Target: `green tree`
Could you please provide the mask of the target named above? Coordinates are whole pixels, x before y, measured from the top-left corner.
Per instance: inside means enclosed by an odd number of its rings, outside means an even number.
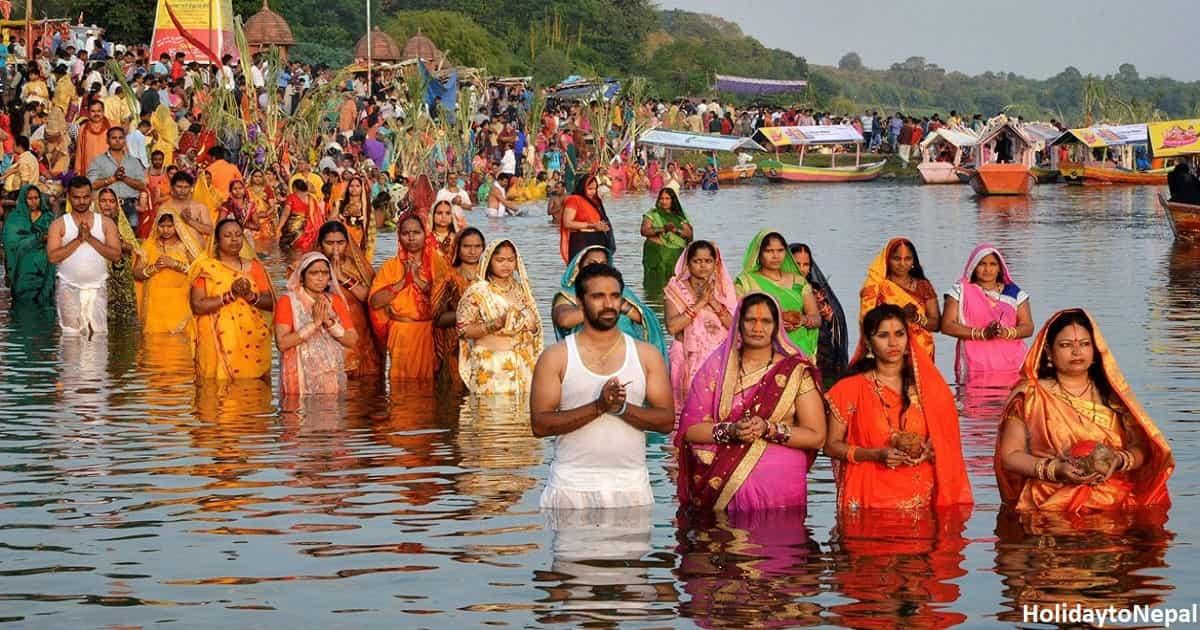
[[[842,56],[838,63],[838,68],[843,70],[854,71],[861,70],[863,67],[863,63],[860,55],[856,52],[849,52]]]
[[[659,48],[645,67],[644,73],[660,92],[671,95],[689,95],[707,93],[718,61],[716,55],[705,44],[688,40],[679,40]]]
[[[533,65],[533,73],[534,81],[539,85],[547,86],[557,84],[572,73],[572,66],[571,62],[563,51],[551,48],[547,48],[539,53]]]

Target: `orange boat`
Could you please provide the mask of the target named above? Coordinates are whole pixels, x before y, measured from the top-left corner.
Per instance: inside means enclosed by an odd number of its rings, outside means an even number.
[[[1159,193],[1158,199],[1167,216],[1170,227],[1175,237],[1182,240],[1195,241],[1200,240],[1200,205],[1168,201],[1165,196]]]
[[[970,172],[968,182],[974,191],[979,195],[1028,195],[1036,180],[1029,167],[1023,164],[993,164],[984,165]]]
[[[1059,163],[1059,169],[1068,183],[1097,184],[1166,185],[1170,167],[1164,168],[1140,171],[1091,163],[1084,163],[1063,161]]]
[[[965,178],[978,195],[1028,195],[1037,178],[1031,173],[1036,151],[1046,143],[1041,134],[1030,134],[1021,122],[1001,114],[989,120],[973,150],[974,163],[980,165],[974,169],[959,169],[960,177]],[[1001,141],[1008,143],[1007,154],[1000,155]]]
[[[741,164],[734,166],[725,167],[718,169],[718,182],[723,184],[742,183],[751,178],[756,174],[758,165],[752,164]]]

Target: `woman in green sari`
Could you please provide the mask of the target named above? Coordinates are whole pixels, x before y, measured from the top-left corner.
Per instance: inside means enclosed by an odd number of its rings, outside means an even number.
[[[661,295],[668,280],[673,273],[677,260],[693,238],[693,227],[682,209],[675,191],[669,188],[663,188],[658,193],[656,206],[644,215],[641,227],[641,234],[646,238],[643,249],[644,289],[648,296]]]
[[[55,267],[48,262],[46,243],[48,231],[55,217],[50,208],[48,196],[35,186],[26,184],[19,190],[15,208],[4,220],[2,235],[7,281],[14,302],[50,307],[54,307],[55,279]]]
[[[816,360],[821,318],[816,300],[810,286],[789,253],[786,239],[779,233],[768,229],[759,232],[751,242],[743,259],[743,271],[735,281],[735,288],[739,298],[749,293],[759,291],[767,293],[776,299],[781,307],[783,324],[789,338],[812,360]]]
[[[584,316],[575,294],[574,283],[579,270],[588,265],[598,263],[611,264],[613,254],[600,245],[592,245],[581,250],[569,263],[561,279],[559,291],[555,295],[552,302],[552,321],[558,341],[582,328]],[[624,299],[618,321],[618,328],[635,339],[655,346],[666,359],[667,355],[666,344],[662,327],[655,313],[647,306],[626,286],[623,291]]]

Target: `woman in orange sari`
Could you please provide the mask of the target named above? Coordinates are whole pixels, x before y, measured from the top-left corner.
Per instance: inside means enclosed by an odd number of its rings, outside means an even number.
[[[426,237],[423,221],[416,213],[403,215],[397,225],[399,245],[396,256],[383,264],[371,286],[369,301],[372,323],[380,339],[385,339],[390,362],[389,376],[392,381],[408,379],[433,380],[434,368],[432,288],[445,276],[447,268],[445,261]]]
[[[450,261],[454,256],[456,229],[452,207],[448,201],[443,200],[435,203],[429,216],[426,227],[428,238],[432,240],[440,253],[446,261]]]
[[[210,253],[193,263],[189,272],[191,309],[196,321],[196,368],[199,379],[227,380],[271,377],[272,333],[269,314],[274,308],[274,294],[267,272],[259,260],[243,258],[240,253],[244,242],[243,230],[235,219],[225,219],[217,224]]]
[[[329,221],[319,230],[318,241],[320,250],[332,263],[333,273],[337,277],[342,294],[346,301],[352,326],[358,332],[355,345],[345,350],[344,365],[346,373],[353,379],[377,377],[382,371],[382,360],[375,337],[371,332],[368,302],[370,288],[374,278],[374,271],[353,241],[344,225],[336,221]]]
[[[336,198],[336,202],[331,202],[330,220],[339,221],[345,226],[352,240],[368,261],[373,260],[376,242],[376,227],[365,181],[362,177],[357,175],[349,179],[342,195]]]
[[[275,192],[267,181],[265,172],[260,169],[254,169],[249,175],[247,188],[250,196],[256,205],[259,228],[253,236],[260,249],[275,241],[278,230],[278,213]]]
[[[912,510],[974,503],[961,449],[958,416],[952,392],[932,362],[907,331],[911,328],[901,307],[887,304],[871,309],[863,318],[858,357],[846,375],[826,395],[830,406],[826,452],[834,460],[839,509],[883,508]]]
[[[588,175],[579,181],[574,194],[566,198],[560,226],[560,253],[565,264],[570,261],[581,251],[593,245],[599,245],[611,252],[615,252],[616,248],[615,240],[611,230],[611,225],[598,192],[599,185],[595,175]]]
[[[477,228],[468,227],[459,233],[455,241],[455,252],[447,272],[435,286],[432,295],[434,307],[434,345],[437,364],[436,371],[440,384],[462,385],[458,364],[459,338],[457,326],[457,309],[461,296],[468,286],[480,277],[479,265],[485,246],[484,236]]]
[[[995,468],[1002,499],[1020,512],[1059,512],[1076,513],[1127,510],[1146,507],[1168,507],[1171,503],[1166,483],[1174,469],[1174,459],[1167,441],[1133,395],[1097,325],[1083,309],[1068,309],[1054,314],[1042,328],[1022,367],[1022,381],[1016,385],[1005,409],[995,451]]]
[[[939,331],[940,319],[938,294],[925,275],[914,245],[907,238],[892,238],[870,265],[860,295],[860,323],[867,312],[876,307],[885,304],[895,305],[904,310],[914,344],[933,359],[935,350],[933,333]]]

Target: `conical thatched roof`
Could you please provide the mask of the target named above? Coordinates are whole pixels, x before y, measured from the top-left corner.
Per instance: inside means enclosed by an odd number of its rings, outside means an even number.
[[[248,45],[252,48],[260,48],[270,46],[290,46],[295,44],[295,40],[289,25],[283,17],[269,8],[267,0],[263,0],[262,9],[245,21],[244,28]]]
[[[372,49],[370,57],[375,61],[395,62],[401,60],[401,51],[397,43],[388,35],[382,31],[377,26],[372,29],[371,36],[371,43]],[[367,49],[367,37],[365,34],[355,46],[354,54],[357,59],[364,59],[368,58]]]

